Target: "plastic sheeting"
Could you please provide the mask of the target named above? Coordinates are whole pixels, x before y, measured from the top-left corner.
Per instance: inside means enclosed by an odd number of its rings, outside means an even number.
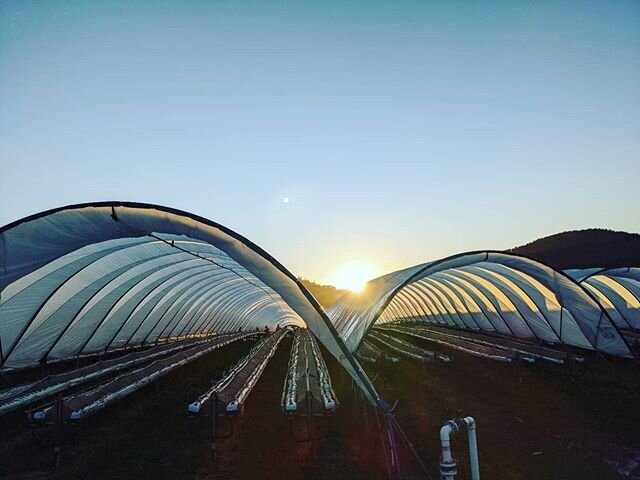
[[[190,338],[194,335],[290,325],[307,326],[348,371],[365,392],[370,401],[385,406],[366,375],[337,334],[333,326],[315,299],[294,276],[272,257],[250,241],[227,228],[204,218],[166,207],[128,202],[104,202],[70,206],[41,213],[0,228],[0,369],[24,368],[46,361],[164,341]]]
[[[329,373],[314,336],[305,329],[296,329],[294,335],[285,382],[281,404],[283,412],[287,414],[301,413],[310,415],[325,411],[334,411],[338,405],[336,396],[332,389]]]
[[[624,268],[594,269],[569,270],[565,272],[581,283],[601,305],[620,329],[640,331],[640,268],[636,267],[622,267]]]
[[[407,320],[415,320],[464,330],[493,332],[527,340],[549,342],[596,350],[618,356],[633,357],[631,351],[611,318],[581,285],[565,274],[528,258],[501,252],[484,251],[461,254],[391,273],[368,282],[363,292],[346,294],[326,312],[351,351],[355,351],[374,324]]]

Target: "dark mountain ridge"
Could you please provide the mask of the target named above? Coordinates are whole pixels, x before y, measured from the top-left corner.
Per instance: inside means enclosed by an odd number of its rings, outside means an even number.
[[[629,266],[640,266],[640,234],[594,228],[582,230],[564,232],[538,239],[525,245],[513,248],[510,252],[527,256],[540,261],[561,270],[575,268],[601,267],[606,268]]]

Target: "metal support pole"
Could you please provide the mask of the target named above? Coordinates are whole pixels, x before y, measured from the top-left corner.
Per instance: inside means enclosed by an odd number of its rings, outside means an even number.
[[[361,404],[363,412],[364,418],[365,429],[368,434],[370,432],[368,414],[368,406],[363,392],[361,392],[361,396],[362,400]]]
[[[62,427],[63,405],[63,398],[61,393],[59,393],[56,402],[56,412],[55,431],[54,452],[54,456],[55,468],[59,467],[61,458],[61,447]]]
[[[211,455],[213,460],[217,459],[216,458],[216,439],[217,431],[216,433],[217,421],[217,405],[216,394],[212,393],[209,398],[210,405],[210,409],[212,420],[211,419],[212,434]]]
[[[306,394],[307,412],[306,418],[307,422],[307,434],[310,442],[312,443],[313,436],[312,415],[312,411],[311,392],[307,390]]]
[[[401,471],[399,461],[396,441],[395,436],[393,417],[393,413],[387,413],[387,433],[389,444],[390,453],[391,471],[392,478],[397,480],[401,480]]]

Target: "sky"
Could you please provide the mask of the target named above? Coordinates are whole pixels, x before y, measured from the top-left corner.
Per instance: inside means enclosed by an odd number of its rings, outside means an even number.
[[[49,208],[89,201],[126,200],[166,205],[204,216],[238,231],[271,253],[294,273],[321,282],[331,282],[336,270],[346,263],[366,264],[377,274],[468,250],[510,248],[559,231],[595,227],[638,232],[640,226],[640,3],[636,1],[506,1],[273,2],[213,1],[55,1],[1,0],[0,13],[0,225]]]

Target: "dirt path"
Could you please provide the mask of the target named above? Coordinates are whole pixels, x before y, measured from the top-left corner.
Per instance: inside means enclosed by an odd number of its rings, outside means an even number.
[[[246,402],[244,413],[235,420],[234,437],[217,442],[217,461],[211,461],[209,455],[202,458],[203,463],[196,477],[203,480],[248,478],[277,479],[315,478],[320,479],[365,479],[385,478],[368,464],[368,459],[360,456],[361,451],[349,447],[347,438],[353,437],[353,423],[349,421],[350,411],[341,407],[334,417],[317,419],[317,435],[325,438],[312,442],[297,442],[291,435],[289,422],[280,409],[282,391],[291,345],[291,338],[287,338],[282,343]],[[304,428],[296,428],[296,435],[302,436]],[[295,426],[302,427],[305,419],[299,419]]]

